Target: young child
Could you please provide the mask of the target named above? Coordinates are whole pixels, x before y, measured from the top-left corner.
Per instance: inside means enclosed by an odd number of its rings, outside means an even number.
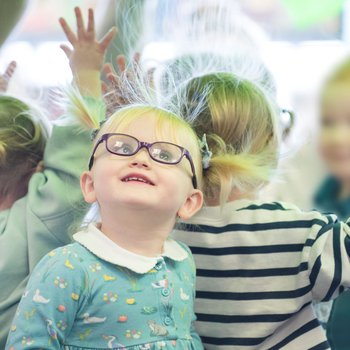
[[[261,86],[231,73],[220,72],[193,78],[183,84],[181,97],[187,116],[195,110],[196,116],[192,121],[198,136],[203,139],[204,195],[206,205],[201,211],[175,232],[174,237],[188,244],[194,256],[197,268],[197,284],[195,310],[197,317],[196,327],[206,349],[329,349],[324,332],[313,313],[312,301],[324,301],[336,297],[345,287],[350,287],[349,240],[350,229],[347,224],[338,221],[335,215],[322,215],[316,211],[304,212],[289,204],[259,200],[259,191],[275,171],[279,156],[278,115],[274,102]]]
[[[100,210],[101,222],[89,224],[87,228],[73,235],[74,243],[54,250],[44,257],[33,272],[19,306],[10,332],[6,349],[48,348],[53,349],[106,349],[203,349],[199,337],[191,326],[195,317],[193,311],[195,268],[191,253],[187,247],[168,238],[178,216],[185,221],[198,211],[202,204],[202,194],[196,187],[201,185],[201,159],[198,139],[190,127],[180,118],[166,110],[145,105],[133,105],[123,108],[110,117],[97,134],[89,165],[89,171],[85,171],[81,178],[81,187],[85,200],[89,203],[97,202]]]
[[[329,174],[320,187],[315,196],[315,206],[319,209],[326,212],[334,212],[339,218],[344,220],[350,216],[350,143],[350,105],[349,101],[350,93],[350,61],[347,57],[331,74],[327,79],[321,90],[320,103],[320,119],[321,119],[319,144],[321,156],[328,168]],[[348,349],[350,342],[350,335],[348,331],[348,325],[350,321],[350,293],[347,291],[342,294],[333,302],[333,306],[330,318],[327,325],[327,335],[332,349]],[[331,307],[331,302],[321,306],[321,310],[326,311],[326,316],[324,321],[327,321],[328,311]]]
[[[83,198],[79,189],[79,178],[85,167],[89,156],[90,132],[85,124],[65,118],[54,124],[51,135],[42,118],[36,114],[28,104],[14,97],[4,95],[0,97],[0,258],[0,278],[1,282],[0,295],[0,349],[4,348],[8,332],[18,304],[33,268],[46,253],[57,247],[71,242],[70,225],[86,213],[81,209]],[[103,63],[104,53],[116,30],[112,30],[101,42],[95,39],[93,26],[93,12],[89,11],[88,31],[84,29],[81,11],[78,7],[75,11],[79,29],[77,38],[62,19],[63,26],[73,46],[70,56],[70,63],[74,77],[74,82],[84,95],[90,95],[84,102],[97,110],[103,107],[102,103],[94,98],[98,96],[99,70]]]

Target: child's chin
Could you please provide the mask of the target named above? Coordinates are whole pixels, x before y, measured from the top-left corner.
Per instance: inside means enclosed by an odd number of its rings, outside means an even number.
[[[133,207],[133,209],[140,208],[150,209],[156,205],[154,198],[151,197],[153,196],[147,195],[149,196],[143,195],[139,195],[135,194],[133,195],[129,195],[128,198],[122,198],[121,200],[124,205],[129,205]]]
[[[330,169],[334,177],[340,181],[344,180],[349,181],[350,177],[350,160],[349,162],[349,166],[344,166],[344,164],[341,164],[337,165],[333,164],[332,169]]]

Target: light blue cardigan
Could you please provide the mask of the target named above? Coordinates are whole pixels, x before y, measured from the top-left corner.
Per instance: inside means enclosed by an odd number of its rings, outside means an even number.
[[[79,180],[82,171],[86,169],[91,149],[91,137],[89,131],[83,131],[81,126],[76,123],[73,125],[54,125],[51,135],[47,143],[44,155],[44,171],[34,174],[30,180],[28,192],[26,196],[16,201],[10,209],[0,212],[0,349],[4,349],[8,333],[18,304],[26,286],[30,274],[35,266],[44,255],[53,249],[71,242],[70,226],[75,222],[79,222],[85,214]],[[85,99],[91,107],[98,105],[103,109],[102,103],[89,98]]]

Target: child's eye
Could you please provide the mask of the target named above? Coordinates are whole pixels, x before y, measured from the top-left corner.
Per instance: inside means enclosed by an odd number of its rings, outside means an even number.
[[[122,142],[119,141],[115,142],[112,148],[112,151],[117,154],[126,155],[133,153],[133,148],[129,144]]]
[[[130,145],[126,144],[123,144],[122,148],[121,146],[120,149],[119,148],[118,153],[127,154],[131,154],[132,152],[132,147],[131,149]]]
[[[158,157],[160,160],[167,161],[167,162],[172,161],[173,157],[171,153],[168,151],[163,150],[159,153]]]
[[[336,122],[333,118],[329,117],[324,117],[321,119],[321,123],[322,127],[331,127],[335,126]]]

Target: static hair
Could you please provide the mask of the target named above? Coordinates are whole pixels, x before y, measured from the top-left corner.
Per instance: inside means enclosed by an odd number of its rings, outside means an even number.
[[[49,131],[48,126],[42,116],[27,104],[16,98],[9,96],[2,95],[0,98],[0,199],[10,198],[17,199],[22,197],[27,193],[29,180],[31,176],[35,171],[38,164],[42,159]]]
[[[102,122],[105,118],[105,108],[102,102],[100,103],[96,103],[97,101],[93,98],[83,97],[77,87],[71,86],[69,87],[62,88],[62,92],[61,101],[57,102],[67,111],[67,115],[66,119],[68,119],[70,123],[78,123],[82,129],[88,130],[92,130],[99,129],[101,120]]]
[[[263,89],[249,80],[240,78],[230,73],[215,73],[194,78],[185,83],[181,88],[182,92],[175,97],[182,99],[183,114],[187,116],[198,137],[202,138],[205,133],[210,150],[213,154],[208,169],[204,170],[204,195],[207,200],[219,198],[221,204],[226,202],[230,193],[235,189],[245,193],[255,191],[268,182],[277,167],[279,152],[279,135],[277,119],[277,109],[270,95]]]
[[[201,189],[202,179],[202,163],[199,142],[195,132],[185,120],[172,112],[163,108],[147,105],[134,104],[122,108],[112,115],[101,128],[96,137],[96,141],[103,133],[114,132],[122,132],[131,123],[144,115],[151,113],[156,118],[157,124],[156,133],[160,140],[162,140],[162,133],[165,126],[168,126],[167,130],[171,130],[171,137],[173,142],[187,149],[190,153],[193,160],[198,180],[198,185]]]
[[[279,152],[277,109],[274,102],[275,83],[260,54],[261,44],[267,39],[262,30],[245,16],[235,2],[230,0],[209,0],[176,2],[163,0],[155,2],[151,1],[145,2],[146,19],[151,25],[144,25],[140,37],[150,40],[140,39],[139,43],[150,41],[168,43],[174,50],[168,58],[154,57],[152,50],[145,49],[141,58],[141,67],[155,69],[150,82],[145,79],[145,73],[137,66],[130,66],[132,79],[124,78],[124,86],[120,90],[127,103],[144,103],[144,98],[154,100],[146,105],[159,106],[185,119],[194,129],[199,139],[206,134],[210,150],[213,154],[208,169],[204,170],[204,190],[206,199],[219,198],[223,204],[234,189],[246,192],[255,191],[266,183],[276,168]],[[122,15],[124,23],[130,27],[131,33],[124,30],[130,37],[134,38],[129,14],[126,10]],[[134,2],[120,0],[126,6],[134,7]],[[147,58],[147,51],[152,53]]]
[[[125,76],[122,80],[124,93],[127,97],[125,105],[115,107],[115,112],[106,118],[104,114],[104,110],[100,108],[92,108],[83,101],[83,97],[75,90],[69,95],[70,99],[70,103],[69,110],[75,114],[79,120],[84,121],[89,120],[91,123],[91,127],[97,130],[92,134],[95,145],[102,134],[110,132],[121,132],[131,123],[146,114],[151,112],[157,119],[157,134],[161,141],[163,126],[167,125],[172,132],[171,136],[174,143],[184,147],[189,151],[193,160],[196,172],[198,183],[198,187],[201,188],[202,181],[202,169],[201,156],[199,142],[195,132],[185,118],[179,116],[179,108],[174,104],[165,103],[161,105],[157,97],[151,93],[146,81],[128,81]],[[96,122],[99,120],[103,121],[101,126]],[[171,107],[173,108],[165,108],[164,106]],[[183,146],[185,142],[187,147]]]
[[[276,96],[276,84],[273,76],[263,60],[249,52],[237,52],[229,56],[221,55],[210,51],[194,54],[186,54],[175,59],[164,63],[155,69],[154,74],[154,82],[155,90],[162,96],[161,98],[174,103],[173,97],[178,93],[178,87],[189,83],[194,78],[212,74],[223,73],[231,73],[238,79],[248,80],[260,87],[268,94],[272,96]]]

